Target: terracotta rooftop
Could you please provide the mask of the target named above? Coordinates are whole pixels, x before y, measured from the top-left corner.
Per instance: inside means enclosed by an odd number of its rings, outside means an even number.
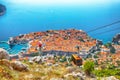
[[[92,39],[91,40],[89,36],[88,38],[88,36],[84,31],[80,30],[71,29],[69,30],[57,30],[55,31],[51,30],[44,32],[39,32],[27,34],[22,37],[15,37],[19,40],[24,40],[22,39],[31,40],[31,39],[34,40],[43,41],[41,42],[45,45],[44,47],[44,51],[54,50],[63,51],[77,52],[77,48],[76,50],[75,46],[80,46],[80,49],[82,49],[82,47],[83,47],[88,50],[93,46],[96,45],[96,40]],[[33,43],[32,46],[35,46],[36,44],[37,43]],[[31,47],[32,51],[34,51],[34,49],[35,48]]]

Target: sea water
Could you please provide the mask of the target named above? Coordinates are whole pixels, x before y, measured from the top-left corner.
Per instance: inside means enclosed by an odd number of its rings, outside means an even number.
[[[0,3],[5,5],[7,9],[6,14],[2,16],[0,16],[0,41],[8,40],[8,38],[12,36],[16,36],[20,34],[24,34],[32,32],[42,31],[51,30],[71,29],[72,28],[79,29],[77,30],[81,29],[87,32],[88,31],[107,24],[120,20],[120,2],[113,2],[100,4],[96,5],[98,4],[89,5],[89,3],[88,3],[84,5],[82,4],[72,5],[66,4],[68,5],[50,5],[47,3],[49,5],[43,5],[39,4],[35,5],[24,3],[20,3],[19,0],[5,0],[0,0]],[[108,32],[102,34],[102,31],[103,32],[114,29],[120,27],[120,23],[95,31],[87,34],[90,36],[101,40],[104,42],[106,42],[111,41],[113,36],[120,32],[120,29],[115,30]],[[8,45],[6,44],[0,44],[2,48],[4,46],[8,47]],[[18,50],[22,49],[21,48],[18,44]],[[21,1],[26,1],[24,0],[20,0]],[[39,0],[35,0],[33,1],[37,1]],[[97,34],[98,33],[99,33],[101,34]],[[114,0],[110,0],[112,1]]]
[[[22,51],[27,51],[24,49],[27,49],[28,45],[26,44],[18,44],[16,45],[11,49],[9,45],[5,42],[0,42],[0,48],[2,48],[8,51],[10,55],[11,54],[16,54]]]

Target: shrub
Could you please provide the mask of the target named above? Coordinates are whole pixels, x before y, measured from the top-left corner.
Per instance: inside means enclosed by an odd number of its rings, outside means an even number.
[[[86,61],[83,66],[84,72],[85,70],[86,75],[90,76],[90,75],[94,69],[95,64],[94,63],[93,61]]]
[[[104,46],[108,48],[109,48],[113,45],[110,43],[106,43]]]
[[[115,66],[112,64],[108,64],[108,69],[115,69]]]
[[[110,51],[111,53],[115,53],[116,51],[114,47],[112,46],[110,49]]]
[[[35,52],[37,53],[32,53],[32,57],[37,56],[39,56],[39,52]]]
[[[96,55],[94,55],[94,58],[98,58],[98,56]]]
[[[93,72],[96,76],[101,77],[113,76],[118,75],[120,74],[120,71],[116,69],[104,69],[100,70],[96,70]]]

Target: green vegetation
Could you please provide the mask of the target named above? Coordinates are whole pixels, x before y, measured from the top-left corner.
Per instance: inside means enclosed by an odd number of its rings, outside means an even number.
[[[111,64],[105,63],[107,64],[97,65],[100,67],[101,65],[101,68],[93,71],[93,74],[97,75],[96,76],[101,78],[104,77],[114,76],[118,79],[120,79],[120,69],[119,69],[112,64]]]
[[[56,64],[59,64],[55,66],[55,63],[54,63],[50,66],[47,65],[47,63],[42,64],[32,63],[32,64],[27,61],[28,60],[22,60],[24,61],[20,61],[23,63],[27,65],[28,65],[29,69],[30,70],[26,72],[24,71],[19,72],[19,71],[9,69],[9,68],[8,66],[0,65],[0,80],[50,80],[51,78],[55,78],[59,80],[59,79],[70,80],[79,80],[78,77],[71,76],[67,77],[64,77],[64,75],[69,74],[69,71],[71,70],[67,69],[66,64],[66,62],[56,62]],[[75,69],[72,71],[76,72],[79,71]],[[63,55],[62,59],[65,60],[65,58]]]
[[[93,72],[91,71],[94,71],[94,67],[95,65],[93,61],[89,61],[89,60],[85,62],[83,66],[84,72],[85,70],[86,75],[91,76],[89,75]]]
[[[115,49],[112,45],[111,43],[107,43],[103,46],[105,46],[110,49],[110,53],[115,53],[116,50]]]
[[[85,42],[83,38],[81,37],[80,36],[78,40],[82,42]]]
[[[32,57],[40,55],[39,54],[39,52],[35,52],[37,53],[33,53],[32,56]]]
[[[120,70],[118,69],[103,69],[101,70],[94,70],[94,72],[93,72],[96,76],[101,77],[116,76],[119,76],[120,78]]]
[[[113,45],[110,43],[106,43],[104,46],[108,48],[109,48]]]
[[[112,45],[110,48],[110,52],[113,53],[115,53],[116,50],[115,49]]]
[[[60,62],[65,62],[66,60],[66,56],[62,56],[60,60]]]

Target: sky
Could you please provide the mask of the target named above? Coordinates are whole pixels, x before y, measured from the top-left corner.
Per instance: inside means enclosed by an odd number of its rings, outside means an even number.
[[[116,3],[120,2],[120,0],[12,0],[12,2],[16,4],[16,3],[19,4],[33,5],[48,5],[46,6],[53,5],[64,5],[68,6],[73,5],[87,5],[85,6],[90,5],[100,5],[100,4],[104,5],[109,4]],[[11,3],[11,0],[6,0],[8,3],[10,1]]]

